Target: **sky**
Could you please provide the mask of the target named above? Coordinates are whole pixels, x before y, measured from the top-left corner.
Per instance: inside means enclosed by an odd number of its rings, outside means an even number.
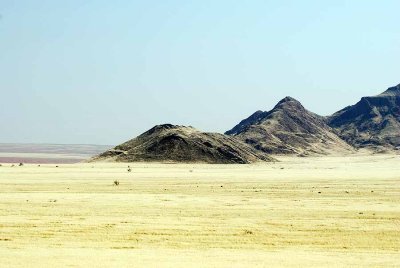
[[[118,144],[136,136],[157,124],[168,123],[193,126],[203,131],[224,132],[257,110],[270,110],[282,97],[291,96],[299,100],[308,110],[323,115],[329,115],[356,102],[363,96],[374,95],[400,83],[400,27],[398,16],[400,1],[381,0],[274,1],[264,0],[235,1],[225,0],[178,1],[170,0],[112,0],[85,1],[77,0],[0,0],[0,143]]]

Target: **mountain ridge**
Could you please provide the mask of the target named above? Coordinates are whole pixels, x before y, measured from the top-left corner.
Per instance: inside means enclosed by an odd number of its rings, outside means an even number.
[[[345,140],[353,146],[357,148],[384,149],[394,149],[400,145],[400,85],[388,88],[387,90],[380,94],[373,96],[362,97],[356,104],[348,106],[332,115],[327,117],[327,123],[338,132],[340,137]]]
[[[307,110],[304,107],[299,101],[292,97],[287,96],[278,102],[272,110],[264,112],[257,112],[242,121],[233,128],[225,133],[236,137],[258,149],[271,154],[328,154],[332,152],[349,152],[353,149],[338,137],[332,128],[327,125],[322,117]]]
[[[157,125],[142,134],[91,159],[90,161],[106,161],[127,162],[148,161],[152,162],[217,163],[223,164],[232,163],[246,164],[247,163],[277,161],[269,154],[306,156],[312,155],[348,154],[364,148],[376,151],[400,149],[400,83],[375,96],[362,97],[356,104],[347,106],[330,116],[324,117],[309,111],[295,98],[287,96],[282,99],[269,111],[258,110],[223,134],[202,132],[190,126],[181,126],[169,124]]]

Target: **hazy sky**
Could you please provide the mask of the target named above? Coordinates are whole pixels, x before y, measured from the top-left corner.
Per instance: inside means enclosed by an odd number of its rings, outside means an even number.
[[[400,24],[399,19],[400,1],[353,0],[311,1],[261,1],[202,0],[194,1],[144,0],[140,1],[124,0],[103,1],[77,0],[0,0],[0,117],[1,121],[0,142],[96,143],[101,144],[117,144],[135,136],[157,124],[166,123],[190,125],[206,131],[226,131],[256,110],[270,110],[282,97],[291,96],[300,100],[307,109],[322,115],[328,115],[359,100],[363,96],[376,94],[400,82]]]

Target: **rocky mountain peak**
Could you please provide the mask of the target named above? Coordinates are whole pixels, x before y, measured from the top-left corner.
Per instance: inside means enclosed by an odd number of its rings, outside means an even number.
[[[285,97],[271,110],[267,112],[258,112],[243,120],[232,129],[226,132],[226,134],[235,136],[256,149],[267,153],[280,154],[327,154],[331,152],[348,152],[352,150],[350,146],[340,139],[325,122],[323,118],[306,110],[299,101],[291,97]]]
[[[277,105],[273,108],[276,109],[281,109],[292,108],[304,110],[304,108],[300,102],[294,98],[287,96],[277,103]]]
[[[157,125],[152,128],[146,132],[142,134],[149,135],[156,133],[167,131],[185,131],[196,130],[192,127],[188,126],[184,126],[169,124],[160,124],[162,125]]]
[[[392,87],[388,88],[386,91],[381,94],[382,95],[400,96],[400,83],[399,85]]]

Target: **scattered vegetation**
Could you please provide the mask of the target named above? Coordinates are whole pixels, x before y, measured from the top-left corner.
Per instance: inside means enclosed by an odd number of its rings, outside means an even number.
[[[253,231],[249,230],[244,230],[244,234],[248,235],[252,235],[255,233]]]
[[[120,182],[118,180],[114,180],[114,184],[115,186],[119,186]]]
[[[23,166],[24,164],[23,163],[19,163],[19,166]]]

